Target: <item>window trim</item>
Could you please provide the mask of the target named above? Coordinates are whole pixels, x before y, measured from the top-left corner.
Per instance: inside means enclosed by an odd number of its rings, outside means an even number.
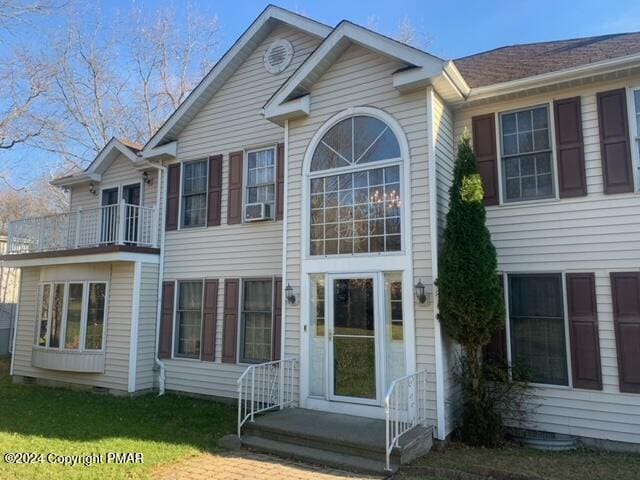
[[[277,144],[267,144],[267,145],[243,149],[242,201],[242,216],[241,218],[242,224],[254,222],[246,222],[244,212],[245,208],[248,203],[248,170],[248,157],[250,153],[259,152],[269,150],[273,150],[273,160],[274,178],[273,183],[269,183],[258,185],[256,186],[270,185],[274,185],[274,199],[272,203],[272,218],[268,221],[275,222],[277,203],[277,174],[278,176],[277,165],[278,161],[277,154]]]
[[[503,291],[505,306],[505,325],[506,343],[507,363],[510,368],[513,364],[513,357],[511,345],[511,331],[510,298],[510,290],[509,276],[516,276],[541,275],[560,275],[561,280],[563,321],[565,340],[565,354],[567,374],[567,384],[563,385],[534,382],[529,383],[536,388],[547,388],[565,390],[571,390],[576,389],[573,385],[573,377],[571,357],[571,339],[569,333],[569,323],[566,282],[566,272],[554,270],[550,271],[537,271],[504,271],[498,274],[503,275]]]
[[[273,357],[273,338],[275,317],[274,302],[275,277],[248,277],[239,279],[241,286],[240,290],[238,312],[238,321],[237,344],[237,363],[241,365],[253,365],[262,363],[272,361]],[[270,360],[251,361],[244,358],[244,306],[245,284],[252,281],[271,281],[271,340],[272,342]]]
[[[557,153],[555,133],[555,119],[553,113],[553,98],[549,101],[533,105],[527,105],[508,110],[496,112],[495,118],[496,128],[497,169],[499,178],[499,204],[496,206],[511,205],[519,205],[535,203],[544,203],[559,200],[559,189],[557,165]],[[553,193],[549,196],[537,198],[506,200],[506,178],[503,174],[503,159],[517,156],[519,155],[510,155],[506,157],[503,154],[503,150],[502,117],[509,114],[536,109],[537,108],[546,107],[550,147],[545,151],[551,154],[551,169]]]
[[[632,162],[634,187],[634,193],[640,193],[640,122],[638,118],[640,111],[636,111],[635,104],[635,94],[637,91],[640,95],[640,83],[628,85],[626,88],[627,92],[627,107],[629,130],[629,136]]]
[[[183,279],[175,280],[173,311],[172,338],[171,355],[171,360],[201,361],[203,338],[202,340],[203,328],[204,306],[205,284],[205,278],[187,278]],[[179,340],[178,336],[178,321],[180,284],[185,283],[197,283],[201,282],[202,286],[200,308],[200,350],[197,357],[191,356],[181,355],[177,353],[177,349]]]
[[[110,281],[106,280],[67,280],[63,281],[52,280],[48,281],[42,281],[38,283],[37,293],[38,297],[37,302],[37,310],[34,341],[33,348],[48,351],[58,351],[66,353],[104,353],[106,350],[106,336],[108,317],[108,311],[110,300]],[[91,284],[105,284],[105,303],[103,315],[103,323],[101,345],[101,349],[87,349],[85,336],[88,317],[88,311],[89,288]],[[82,284],[83,288],[82,305],[80,325],[80,343],[78,349],[65,348],[66,336],[69,289],[69,284]],[[50,339],[52,312],[55,287],[56,284],[64,285],[63,292],[63,300],[62,317],[60,329],[60,341],[58,347],[48,347]],[[42,308],[42,298],[41,291],[44,285],[50,285],[49,306],[49,313],[47,321],[47,328],[45,346],[38,345]]]
[[[207,228],[208,205],[209,193],[209,171],[210,163],[208,158],[199,158],[180,162],[180,180],[179,197],[178,214],[179,218],[177,230],[186,230]],[[184,196],[183,191],[185,176],[184,174],[185,166],[190,164],[204,162],[206,166],[206,185],[204,195],[205,193],[205,208],[204,221],[202,225],[197,225],[185,226],[183,217],[184,207]]]

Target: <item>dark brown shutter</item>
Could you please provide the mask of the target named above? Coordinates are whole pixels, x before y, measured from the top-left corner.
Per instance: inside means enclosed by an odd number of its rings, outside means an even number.
[[[243,173],[243,152],[234,152],[229,155],[229,174],[228,197],[228,206],[227,204],[228,215],[227,224],[240,224],[242,220],[242,195]]]
[[[640,272],[633,272],[629,273],[611,273],[612,293],[619,376],[620,391],[628,393],[640,393]]]
[[[172,280],[163,282],[161,312],[161,318],[159,348],[159,358],[171,358],[171,354],[173,331],[174,302],[175,288],[175,284]]]
[[[167,190],[166,215],[165,229],[168,231],[176,230],[178,226],[178,222],[180,189],[180,179],[181,165],[179,164],[173,164],[168,167]]]
[[[582,128],[581,103],[580,96],[554,101],[554,108],[559,179],[559,197],[564,198],[582,196],[587,195],[587,189]]]
[[[273,325],[272,360],[280,360],[281,356],[281,339],[282,317],[282,277],[275,277],[274,282],[273,315],[274,321]]]
[[[205,284],[203,312],[202,339],[202,347],[201,360],[212,362],[215,360],[216,321],[217,313],[218,283],[217,278],[209,280],[205,280]]]
[[[222,362],[227,363],[236,363],[237,332],[238,326],[238,309],[239,291],[240,283],[239,279],[225,279],[224,304],[223,335],[223,341]]]
[[[633,192],[633,176],[630,150],[629,133],[626,102],[626,93],[625,89],[597,93],[598,114],[604,186],[604,192],[608,194]]]
[[[595,277],[593,273],[567,273],[566,277],[567,299],[570,332],[573,384],[575,388],[602,390],[602,381],[596,297],[595,284]]]
[[[221,222],[221,206],[222,184],[222,155],[217,155],[209,157],[208,191],[207,220],[207,226],[218,226]]]
[[[497,157],[495,127],[495,118],[493,113],[477,116],[472,118],[473,140],[473,148],[477,159],[479,172],[482,179],[484,191],[484,201],[485,205],[495,205],[499,204],[498,183]]]
[[[277,144],[276,167],[276,220],[282,220],[284,212],[284,143]]]
[[[507,345],[506,326],[504,326],[493,333],[489,343],[485,346],[483,351],[484,359],[490,361],[502,363],[507,363]],[[498,275],[501,291],[504,292],[504,280],[502,275]]]

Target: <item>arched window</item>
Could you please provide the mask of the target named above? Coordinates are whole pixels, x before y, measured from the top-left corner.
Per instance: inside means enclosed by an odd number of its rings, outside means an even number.
[[[310,166],[310,255],[352,254],[397,251],[401,250],[401,153],[398,140],[389,126],[379,119],[369,115],[358,115],[342,120],[330,128],[322,137],[313,153]]]

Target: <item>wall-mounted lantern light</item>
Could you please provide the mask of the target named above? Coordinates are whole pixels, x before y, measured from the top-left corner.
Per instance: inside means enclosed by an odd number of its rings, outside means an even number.
[[[152,181],[148,172],[146,171],[144,171],[142,175],[142,179],[144,184],[147,185],[151,185]]]
[[[95,195],[93,196],[97,195],[97,191],[95,187],[94,183],[90,183],[89,186],[89,190],[90,194]]]
[[[419,279],[418,283],[416,283],[414,287],[415,293],[416,298],[420,304],[424,304],[428,302],[430,302],[430,296],[429,292],[426,291],[426,288],[424,284]]]
[[[288,283],[285,289],[285,296],[289,304],[294,305],[296,302],[296,297],[293,292],[293,289],[289,283]]]

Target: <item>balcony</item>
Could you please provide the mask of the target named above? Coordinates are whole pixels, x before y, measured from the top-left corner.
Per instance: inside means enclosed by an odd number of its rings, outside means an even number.
[[[71,212],[41,217],[17,220],[9,223],[7,254],[4,259],[12,255],[39,254],[51,253],[55,257],[55,252],[68,251],[84,252],[88,249],[107,251],[117,250],[119,246],[132,251],[139,249],[153,249],[157,248],[158,230],[158,220],[155,208],[138,206],[122,202],[118,204],[78,210]]]

